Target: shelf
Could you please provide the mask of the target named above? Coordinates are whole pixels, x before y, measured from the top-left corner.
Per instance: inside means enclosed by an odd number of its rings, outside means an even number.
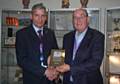
[[[107,21],[106,26],[106,56],[107,54],[106,60],[106,64],[105,69],[108,75],[106,78],[106,79],[108,83],[106,84],[120,84],[120,80],[119,82],[120,78],[120,8],[114,8],[110,9],[106,9],[106,18],[107,16],[106,21]]]
[[[107,55],[110,55],[108,56],[112,55],[116,56],[120,56],[120,53],[118,53],[111,51],[107,51]]]
[[[120,72],[116,73],[108,73],[111,75],[115,75],[120,76]]]
[[[2,58],[1,63],[1,72],[2,70],[1,77],[2,77],[1,80],[2,84],[5,80],[5,84],[13,84],[16,82],[13,80],[15,76],[14,76],[16,72],[17,66],[18,68],[17,64],[15,50],[15,39],[16,33],[18,30],[23,28],[30,24],[31,22],[30,18],[31,12],[30,10],[13,10],[7,9],[9,10],[3,10],[1,16],[2,14],[1,19],[1,23],[2,21],[1,26],[1,60]],[[17,81],[16,84],[18,84]]]
[[[4,48],[15,48],[15,45],[4,45]]]

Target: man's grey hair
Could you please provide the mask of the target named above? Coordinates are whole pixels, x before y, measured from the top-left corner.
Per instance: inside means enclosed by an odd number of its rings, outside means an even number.
[[[88,11],[85,9],[81,9],[85,12],[86,16],[88,16]]]
[[[45,10],[46,13],[46,7],[42,4],[44,3],[40,3],[33,5],[32,10],[32,14],[34,10],[37,9],[41,9]]]
[[[88,13],[86,9],[82,8],[79,8],[74,11],[74,12],[78,11],[82,11],[86,14],[84,15],[88,17]]]

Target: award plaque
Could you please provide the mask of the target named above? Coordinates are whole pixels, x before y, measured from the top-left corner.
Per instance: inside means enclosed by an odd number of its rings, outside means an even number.
[[[55,66],[53,67],[59,66],[63,64],[64,64],[65,52],[65,50],[56,49],[52,49],[51,53],[50,66]]]

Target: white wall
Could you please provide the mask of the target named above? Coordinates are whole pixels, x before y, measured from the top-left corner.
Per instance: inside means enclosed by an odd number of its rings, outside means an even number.
[[[106,8],[116,7],[120,6],[120,0],[89,0],[88,7],[91,8],[102,8],[102,10],[103,11],[104,11],[103,9]],[[15,10],[19,9],[22,9],[23,8],[22,4],[22,0],[0,0],[0,17],[1,15],[1,10],[4,9],[17,9]],[[62,0],[31,0],[29,7],[30,8],[36,3],[38,3],[43,2],[46,7],[52,9],[54,9],[61,8],[61,4]],[[70,8],[76,8],[82,6],[80,4],[80,0],[70,0]],[[104,12],[103,12],[102,12],[101,16],[102,16],[102,20],[103,20],[101,24],[101,26],[103,30],[101,31],[104,31]],[[0,66],[1,64],[1,48],[0,49]],[[1,31],[1,16],[0,18],[0,33]],[[0,75],[1,73],[1,65],[0,67]],[[0,40],[1,38],[1,33],[0,35]],[[1,43],[1,39],[0,42]],[[1,44],[0,45],[1,47]]]
[[[120,0],[89,0],[88,7],[93,8],[97,7],[98,8],[106,8],[111,7],[120,6],[119,3],[120,5]],[[22,0],[0,0],[0,8],[4,8],[2,9],[6,8],[17,9],[23,8],[22,5]],[[30,9],[33,4],[43,2],[47,8],[61,8],[61,4],[62,0],[31,0],[30,3]],[[80,0],[70,0],[70,8],[73,8],[80,7]]]

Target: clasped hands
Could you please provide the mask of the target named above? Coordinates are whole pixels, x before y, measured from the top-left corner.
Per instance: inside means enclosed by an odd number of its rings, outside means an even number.
[[[70,65],[66,64],[64,64],[56,67],[48,66],[48,67],[45,72],[45,76],[50,80],[53,81],[51,80],[58,79],[60,74],[65,72],[70,71]],[[47,65],[50,65],[50,61],[51,59],[49,55],[48,59],[47,63],[49,64]]]
[[[47,68],[45,72],[45,76],[50,80],[53,81],[51,80],[58,79],[60,74],[65,72],[70,71],[70,66],[68,64],[64,64],[56,67],[51,67],[51,66]]]

